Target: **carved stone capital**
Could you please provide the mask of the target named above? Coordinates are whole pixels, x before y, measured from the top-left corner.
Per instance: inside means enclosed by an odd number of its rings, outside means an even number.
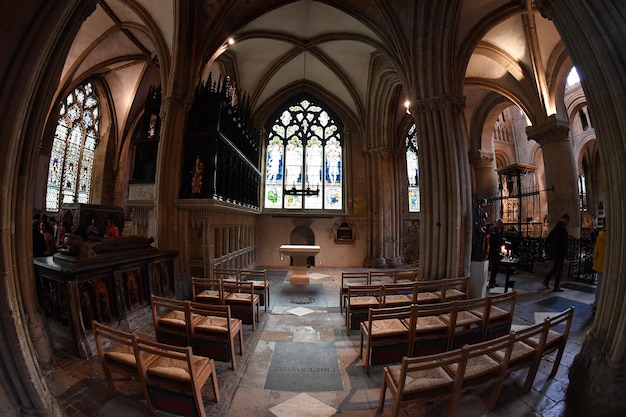
[[[535,4],[537,8],[543,17],[549,20],[553,20],[554,12],[554,0],[535,0]]]
[[[552,115],[545,120],[533,126],[530,126],[526,129],[528,140],[534,140],[542,146],[551,143],[568,140],[569,122],[560,118],[555,115]]]
[[[465,106],[465,96],[459,97],[455,97],[446,94],[437,96],[421,100],[411,105],[410,110],[412,114],[418,114],[439,111],[443,109],[450,109],[455,113],[460,113]]]
[[[489,168],[493,166],[494,156],[492,152],[486,152],[481,149],[477,149],[469,152],[469,159],[472,164],[477,168]]]

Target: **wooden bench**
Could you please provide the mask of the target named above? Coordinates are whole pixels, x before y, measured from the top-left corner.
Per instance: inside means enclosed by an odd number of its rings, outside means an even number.
[[[366,321],[360,323],[360,342],[359,357],[363,358],[365,365],[365,372],[369,374],[370,365],[378,365],[391,363],[400,361],[402,357],[407,355],[408,348],[409,332],[407,325],[413,313],[414,308],[411,304],[407,306],[375,308],[369,310],[368,317]],[[364,347],[366,347],[365,352],[365,356],[363,356]]]
[[[189,335],[194,353],[198,355],[209,357],[215,360],[222,361],[231,362],[231,367],[234,371],[236,367],[235,352],[235,339],[238,338],[239,342],[240,353],[243,355],[244,348],[242,326],[241,320],[236,318],[231,317],[230,306],[224,305],[209,305],[202,303],[197,303],[191,302],[187,304],[187,323],[189,323]]]
[[[212,379],[213,392],[215,401],[219,401],[219,390],[214,359],[193,355],[191,346],[183,347],[169,345],[137,337],[135,343],[139,373],[146,402],[151,413],[155,414],[159,410],[179,415],[198,417],[206,417],[201,390],[208,379]]]

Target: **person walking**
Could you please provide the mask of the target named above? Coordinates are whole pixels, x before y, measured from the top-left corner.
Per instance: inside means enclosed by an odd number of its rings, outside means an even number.
[[[491,229],[489,237],[489,246],[488,257],[490,269],[490,279],[488,284],[488,288],[493,288],[497,286],[496,279],[498,273],[500,261],[502,257],[500,252],[501,246],[504,242],[503,230],[503,220],[499,217],[495,223],[494,227]]]
[[[544,288],[550,289],[549,282],[552,277],[555,277],[553,292],[561,292],[563,291],[560,286],[560,282],[563,271],[565,259],[567,258],[568,250],[568,243],[569,237],[567,227],[570,219],[569,215],[566,213],[562,215],[561,219],[554,227],[546,239],[546,247],[548,259],[552,260],[554,263],[552,268],[546,276],[543,282]]]
[[[596,311],[600,295],[603,276],[603,268],[605,256],[606,242],[606,227],[607,226],[603,225],[596,239],[594,248],[593,269],[596,273],[596,282],[595,299],[592,305],[592,309],[594,313]]]

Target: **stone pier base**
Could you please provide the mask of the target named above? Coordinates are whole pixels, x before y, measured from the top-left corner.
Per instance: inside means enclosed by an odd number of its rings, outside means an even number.
[[[566,415],[573,417],[611,417],[624,416],[626,408],[626,368],[612,368],[605,362],[605,356],[600,344],[590,332],[581,350],[574,360],[569,372],[570,381],[567,393],[567,404]]]

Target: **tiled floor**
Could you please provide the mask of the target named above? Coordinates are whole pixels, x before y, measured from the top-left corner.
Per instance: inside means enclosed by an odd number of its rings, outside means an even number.
[[[339,269],[315,268],[310,270],[313,278],[310,285],[296,288],[285,282],[286,271],[273,271],[271,308],[262,313],[262,323],[253,333],[249,325],[244,325],[245,355],[238,357],[237,370],[233,372],[227,363],[216,362],[221,396],[219,404],[213,401],[210,386],[205,386],[203,390],[207,416],[252,417],[320,417],[338,415],[354,417],[381,416],[377,411],[382,373],[382,366],[373,366],[367,376],[358,355],[360,337],[357,331],[346,334],[343,314],[339,310],[338,291],[341,273]],[[576,308],[572,331],[556,378],[548,379],[552,364],[552,355],[544,360],[531,391],[525,394],[522,389],[525,370],[508,376],[496,410],[490,412],[487,407],[488,391],[475,390],[464,396],[457,408],[457,416],[469,417],[488,416],[567,416],[564,398],[568,382],[568,370],[593,319],[590,304],[593,300],[592,292],[568,289],[561,293],[554,293],[543,288],[542,279],[529,273],[519,273],[514,276],[518,293],[514,325],[526,325],[542,320],[546,313],[559,311],[573,304]],[[120,382],[117,395],[106,388],[97,359],[84,360],[58,356],[54,369],[45,372],[48,385],[68,416],[111,417],[150,416],[136,381]],[[407,404],[401,416],[441,416],[442,404],[435,403],[426,406]],[[383,416],[390,416],[391,400],[388,394]],[[277,348],[282,352],[280,358],[273,355]],[[344,388],[326,391],[327,386]],[[163,417],[170,414],[157,413]],[[317,354],[320,360],[311,357]]]

